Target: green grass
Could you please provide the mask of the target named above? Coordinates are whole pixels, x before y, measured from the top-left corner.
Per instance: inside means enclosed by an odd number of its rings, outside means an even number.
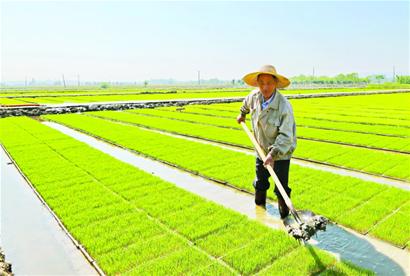
[[[378,125],[367,125],[355,123],[347,122],[339,122],[326,120],[322,120],[314,118],[307,118],[299,116],[296,120],[297,126],[304,126],[314,128],[322,128],[334,130],[348,131],[353,132],[359,132],[368,134],[385,135],[389,135],[398,137],[409,138],[410,136],[410,129],[405,127],[394,126]]]
[[[89,96],[76,96],[68,97],[64,96],[60,97],[49,97],[27,98],[14,98],[17,100],[21,99],[28,102],[35,103],[77,103],[100,102],[123,101],[165,100],[182,99],[214,98],[233,97],[245,97],[248,91],[244,92],[219,92],[197,93],[182,93],[152,94],[146,94],[124,95],[109,95],[101,96],[97,95]]]
[[[283,254],[297,252],[300,246],[297,242],[282,231],[272,229],[248,219],[244,216],[196,196],[158,178],[113,158],[76,140],[26,117],[0,119],[0,140],[26,175],[74,237],[80,242],[108,275],[119,274],[147,274],[162,275],[179,274],[228,275],[234,272],[244,274],[252,273],[272,264]],[[322,255],[319,261],[330,259],[336,261],[331,255],[320,251]],[[325,272],[326,268],[319,266],[315,268]],[[256,240],[253,235],[259,234],[261,238]],[[289,260],[289,267],[297,260]],[[14,137],[26,138],[15,140]],[[249,235],[241,236],[247,231]],[[359,272],[364,270],[355,268]]]
[[[391,241],[395,244],[402,247],[410,242],[410,228],[409,224],[410,212],[410,203],[408,200],[407,203],[400,207],[397,212],[371,229],[370,234],[379,238],[392,237]]]
[[[295,113],[300,114],[333,115],[341,115],[351,117],[360,117],[373,119],[395,119],[404,120],[410,118],[410,112],[406,107],[406,103],[408,103],[410,99],[410,93],[397,93],[395,94],[363,95],[351,97],[334,97],[316,98],[294,99],[290,99]],[[208,107],[217,110],[237,113],[242,103],[233,103],[229,104],[224,103],[220,104],[214,104]]]
[[[369,118],[364,116],[348,115],[330,113],[326,114],[320,113],[296,111],[298,115],[303,118],[314,118],[323,120],[341,122],[350,122],[363,124],[368,125],[396,126],[405,127],[409,128],[410,126],[408,120],[404,120],[404,116],[402,119],[397,119],[381,118],[375,117]]]
[[[290,275],[302,275],[308,273],[311,275],[372,275],[367,271],[357,271],[354,265],[347,262],[341,263],[336,263],[330,258],[324,257],[320,251],[312,247],[307,247],[303,248],[300,248],[283,257],[269,267],[257,275],[281,275],[285,276]],[[292,266],[286,265],[287,261],[294,258],[298,258],[299,261]],[[321,271],[323,267],[327,267],[328,269]],[[320,258],[320,262],[316,261]]]
[[[18,100],[20,99],[8,98],[0,98],[0,106],[3,105],[17,105],[26,104],[28,103],[23,100],[25,99]]]
[[[364,133],[370,133],[394,135],[399,136],[410,136],[409,124],[405,122],[410,118],[410,112],[406,106],[410,100],[410,94],[404,93],[402,94],[369,95],[363,96],[301,99],[290,100],[294,109],[295,116],[298,126],[322,127],[332,129],[358,131]],[[184,114],[190,113],[230,118],[234,117],[238,114],[241,103],[233,103],[229,104],[221,104],[185,106]],[[166,107],[161,110],[171,110],[175,111],[175,107]]]
[[[380,118],[385,119],[402,121],[408,117],[410,113],[403,110],[396,110],[399,112],[392,112],[389,109],[385,110],[380,110],[369,108],[363,107],[359,109],[357,108],[349,108],[344,106],[340,106],[335,104],[329,106],[322,104],[317,103],[317,104],[306,102],[301,101],[291,100],[296,112],[302,115],[310,115],[313,113],[317,113],[325,115],[340,115],[350,117],[356,117],[367,118],[369,123],[377,124],[379,122],[372,122],[373,119],[379,120]],[[397,95],[387,95],[393,97]],[[387,124],[383,120],[382,124]],[[394,123],[398,121],[393,121]]]
[[[317,121],[326,121],[344,123],[352,123],[359,124],[364,129],[368,126],[376,126],[389,128],[390,127],[400,127],[408,130],[410,126],[408,120],[410,117],[410,113],[400,110],[386,110],[378,112],[377,110],[367,110],[354,113],[350,112],[350,108],[346,107],[341,113],[337,111],[338,106],[336,104],[330,108],[320,106],[312,108],[306,103],[307,99],[300,99],[296,100],[291,100],[294,110],[296,120],[301,119],[313,119]],[[228,118],[235,118],[239,113],[239,109],[240,105],[235,104],[231,104],[232,108],[222,104],[202,105],[193,105],[184,107],[184,112],[188,113],[210,115]],[[175,110],[175,107],[167,107],[163,110]],[[331,98],[336,99],[337,97]]]
[[[104,89],[93,87],[85,87],[77,88],[79,87],[70,88],[56,87],[33,89],[5,89],[1,91],[0,96],[11,96],[26,95],[45,96],[52,95],[54,96],[59,95],[82,94],[97,94],[95,95],[114,94],[141,93],[151,92],[150,93],[196,93],[219,92],[240,92],[244,91],[248,92],[252,89],[249,87],[230,87],[220,88],[204,87],[200,88],[188,87],[184,88],[175,86],[175,87],[170,86],[156,87],[132,87],[117,86]],[[281,90],[282,93],[289,94],[312,93],[343,92],[355,92],[389,89],[391,88],[377,87],[375,86],[370,88],[363,87],[357,88],[330,88],[308,89],[303,89]],[[395,87],[394,89],[400,89],[403,87]],[[403,88],[410,88],[408,86]]]
[[[396,189],[389,189],[373,197],[363,204],[357,207],[358,208],[353,208],[344,215],[339,217],[340,222],[347,226],[352,226],[354,225],[357,230],[364,233],[371,229],[381,218],[385,217],[393,212],[403,204],[409,200],[408,192],[404,193]],[[398,236],[405,236],[409,237],[409,232],[403,232]],[[391,240],[395,238],[386,236]]]
[[[187,106],[183,107],[179,107],[155,108],[148,108],[127,110],[126,112],[142,114],[149,116],[157,117],[170,118],[184,121],[191,122],[221,126],[240,129],[240,127],[235,120],[232,119],[235,117],[217,117],[213,116],[211,119],[208,115],[195,114],[182,111],[177,111],[178,108],[183,108],[185,109],[189,107]]]
[[[57,88],[51,89],[5,90],[0,93],[0,97],[6,97],[14,96],[16,101],[28,101],[32,103],[46,104],[47,103],[79,103],[94,102],[117,101],[142,100],[162,100],[171,99],[194,98],[210,98],[233,97],[244,97],[252,90],[249,88],[201,88],[203,89],[170,87],[158,88],[148,88],[114,87],[106,89],[97,89],[93,88],[85,89],[65,89]],[[380,88],[375,87],[371,88],[342,88],[314,89],[280,90],[284,95],[305,94],[329,93],[338,92],[360,92],[376,90],[380,90]],[[19,98],[20,95],[29,96],[34,96],[36,97]],[[6,98],[0,98],[1,105]],[[56,97],[48,97],[50,96],[58,96]]]
[[[141,87],[137,87],[132,88],[128,87],[112,87],[107,89],[85,88],[77,89],[77,86],[73,89],[68,88],[40,89],[15,89],[1,90],[0,97],[8,97],[31,96],[56,96],[87,95],[97,95],[95,96],[118,94],[118,95],[129,94],[144,94],[151,93],[149,94],[182,93],[198,93],[221,92],[221,93],[228,92],[239,92],[250,91],[249,88],[187,88],[168,87],[158,88],[146,87],[148,88]]]
[[[303,247],[305,248],[300,248],[284,256],[276,262],[271,265],[268,269],[263,271],[260,275],[302,275],[307,273],[312,274],[321,272],[325,268],[333,265],[334,261],[327,256],[323,256],[319,251],[311,247]],[[293,259],[299,260],[292,266],[287,265],[288,260],[292,260]],[[320,262],[316,261],[320,258]]]
[[[356,147],[299,139],[296,151],[293,156],[306,159],[358,170],[365,172],[397,178],[410,181],[410,172],[408,168],[410,164],[410,158],[405,154],[400,154],[388,152],[375,151],[371,149]],[[243,130],[222,128],[217,126],[198,124],[165,118],[145,116],[134,113],[111,111],[103,111],[86,113],[91,115],[152,128],[174,133],[186,135],[219,142],[227,143],[252,149],[253,146]],[[398,138],[403,140],[406,145],[406,139]]]
[[[312,139],[324,141],[344,143],[354,145],[373,147],[379,149],[394,150],[406,152],[410,153],[410,143],[409,139],[398,137],[393,137],[376,135],[364,133],[347,132],[343,130],[337,130],[333,129],[329,130],[302,126],[298,125],[297,130],[298,138],[305,139]],[[158,109],[139,109],[128,111],[131,113],[143,114],[149,116],[164,118],[174,119],[181,121],[211,125],[237,129],[242,130],[241,126],[232,118],[228,118],[210,117],[205,115],[193,114],[182,112],[174,112],[160,108]],[[92,113],[97,115],[100,113]]]
[[[68,114],[66,115],[47,115],[42,117],[82,130],[156,159],[167,162],[201,175],[212,178],[249,191],[253,191],[252,183],[254,176],[254,157],[246,154],[232,151],[215,146],[164,135],[139,128],[79,114]],[[300,209],[310,209],[317,213],[324,215],[337,222],[343,223],[355,229],[363,231],[362,220],[368,224],[365,230],[369,229],[376,223],[400,206],[401,202],[410,199],[410,193],[399,189],[357,179],[303,167],[291,164],[290,183],[293,190],[293,196],[296,207]],[[348,214],[366,204],[375,210],[373,218],[358,220],[354,220],[345,223],[344,217]],[[394,237],[386,236],[382,238],[390,242]],[[395,195],[398,200],[392,200],[391,195]]]
[[[385,134],[400,137],[410,137],[410,129],[406,127],[400,126],[370,124],[364,124],[357,122],[350,122],[346,120],[340,121],[332,121],[315,117],[314,115],[308,117],[300,116],[298,112],[295,114],[297,126],[306,126],[316,128],[324,128],[359,132],[371,134],[371,133],[378,134]],[[206,116],[211,116],[216,119],[222,118],[231,120],[237,116],[239,112],[239,107],[235,107],[235,109],[230,111],[225,110],[216,110],[212,108],[212,105],[189,105],[184,107],[183,114],[192,115],[190,114]],[[176,107],[164,107],[159,109],[157,110],[176,111]],[[409,116],[407,113],[401,115],[403,119]],[[396,110],[391,110],[390,113],[394,113],[399,112]],[[215,106],[219,106],[222,104],[215,104]],[[291,99],[292,104],[295,103]],[[304,100],[296,100],[299,101],[306,101]],[[232,104],[233,107],[236,104]]]

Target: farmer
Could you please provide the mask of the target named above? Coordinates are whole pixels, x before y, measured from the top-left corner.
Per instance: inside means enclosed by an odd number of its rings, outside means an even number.
[[[278,88],[285,88],[291,83],[287,78],[277,73],[275,67],[271,65],[265,65],[259,71],[248,74],[243,77],[244,83],[259,88],[252,91],[244,100],[237,119],[238,123],[245,122],[246,114],[251,113],[251,122],[254,134],[256,139],[262,148],[268,154],[263,161],[257,153],[256,157],[256,175],[253,185],[255,189],[255,204],[264,207],[266,203],[266,194],[270,186],[269,179],[270,174],[265,166],[272,166],[275,172],[287,194],[290,198],[291,190],[288,185],[288,180],[290,161],[292,154],[296,147],[296,127],[291,104],[278,90]],[[277,187],[275,187],[274,191],[278,199],[278,207],[282,219],[289,215],[289,210]]]

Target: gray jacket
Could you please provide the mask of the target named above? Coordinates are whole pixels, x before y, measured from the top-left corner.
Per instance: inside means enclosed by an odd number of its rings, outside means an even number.
[[[262,108],[263,96],[259,89],[256,89],[246,96],[240,109],[242,116],[246,116],[249,112],[251,115],[251,122],[255,138],[263,149],[271,154],[274,160],[289,160],[296,147],[296,127],[292,107],[289,101],[277,90],[273,100],[263,111]]]

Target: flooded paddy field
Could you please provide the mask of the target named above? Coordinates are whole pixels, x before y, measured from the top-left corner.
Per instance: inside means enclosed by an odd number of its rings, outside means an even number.
[[[180,274],[264,274],[275,275],[285,267],[288,274],[357,274],[409,275],[409,237],[408,224],[410,211],[409,178],[409,112],[405,106],[409,94],[363,95],[351,97],[292,99],[300,137],[291,167],[290,185],[294,189],[292,200],[298,210],[310,210],[331,220],[325,232],[318,232],[306,245],[287,235],[285,228],[290,221],[280,219],[275,196],[270,190],[266,208],[255,206],[253,200],[254,156],[251,145],[235,120],[240,103],[192,104],[180,107],[163,107],[117,111],[102,111],[71,114],[9,117],[0,119],[2,151],[2,201],[11,216],[22,223],[11,224],[9,217],[4,215],[2,245],[16,272],[22,272],[44,259],[55,258],[55,267],[48,267],[50,273],[61,271],[71,274],[155,274],[173,270]],[[25,239],[20,235],[28,224],[36,241],[27,237],[26,248],[18,248],[16,241]],[[391,103],[382,114],[376,107],[387,99]],[[33,250],[37,252],[31,259],[19,254]],[[344,106],[362,105],[346,114]]]

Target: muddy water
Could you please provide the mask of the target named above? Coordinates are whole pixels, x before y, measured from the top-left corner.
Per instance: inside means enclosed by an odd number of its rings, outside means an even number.
[[[233,210],[237,211],[261,222],[273,228],[281,229],[285,229],[283,222],[279,217],[279,213],[275,203],[271,203],[267,204],[266,209],[255,207],[253,200],[253,195],[230,188],[177,169],[156,161],[135,154],[127,150],[116,147],[84,134],[61,125],[49,122],[43,123],[54,128],[112,156],[122,161],[130,164],[150,173],[158,176],[176,185]],[[309,243],[328,251],[339,257],[363,267],[371,269],[381,275],[391,274],[392,275],[403,275],[410,274],[409,266],[410,260],[410,256],[409,252],[395,247],[389,244],[354,232],[335,225],[329,225],[327,232],[319,232]]]
[[[37,197],[12,163],[1,147],[0,149],[1,173],[1,246],[5,252],[7,261],[12,263],[12,270],[15,275],[97,275],[96,272],[59,226],[55,220]]]
[[[319,230],[316,234],[308,243],[330,252],[340,259],[351,260],[358,260],[358,265],[371,269],[381,275],[409,275],[410,255],[404,250],[393,246],[383,241],[374,239],[370,237],[362,235],[350,229],[331,223],[329,223],[325,232]],[[297,211],[302,220],[305,221],[312,217],[312,213],[308,211]],[[297,222],[290,216],[284,220],[284,224],[297,226]]]
[[[308,242],[318,247],[333,253],[340,258],[351,261],[360,266],[365,267],[374,271],[380,275],[410,275],[410,255],[408,251],[393,246],[385,242],[365,236],[364,236],[353,231],[337,225],[328,225],[326,232],[318,232],[316,236]]]

